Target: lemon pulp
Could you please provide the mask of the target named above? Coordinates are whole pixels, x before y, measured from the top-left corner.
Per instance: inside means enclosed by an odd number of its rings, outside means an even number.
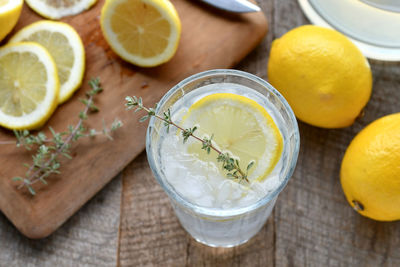
[[[182,122],[185,128],[196,125],[199,129],[194,133],[200,137],[213,134],[215,144],[221,151],[226,152],[239,159],[241,169],[245,171],[250,162],[255,162],[249,173],[249,180],[256,180],[260,181],[267,177],[279,160],[281,156],[283,147],[283,138],[277,126],[267,111],[259,104],[255,101],[246,97],[230,93],[216,93],[204,97],[192,105],[189,109],[187,114],[183,117]],[[217,153],[213,149],[209,155],[201,149],[201,145],[196,142],[188,145],[188,152],[194,154],[200,159],[207,162],[215,162],[216,166],[221,166],[221,163],[216,163]],[[222,172],[226,172],[220,167]]]
[[[30,129],[39,127],[47,120],[56,108],[59,86],[57,75],[57,70],[53,59],[43,47],[34,43],[20,43],[8,45],[0,49],[0,125],[12,129]]]
[[[132,63],[141,66],[147,67],[159,65],[169,60],[175,54],[180,37],[181,27],[180,21],[177,13],[174,7],[169,1],[157,0],[117,0],[115,1],[108,1],[102,9],[101,20],[101,24],[104,35],[111,47],[119,56]]]
[[[10,41],[10,43],[15,43],[23,41],[35,42],[45,47],[53,58],[57,66],[60,88],[59,103],[62,103],[69,99],[72,95],[81,85],[83,77],[85,65],[85,54],[82,42],[79,36],[73,28],[66,23],[47,21],[39,21],[28,26],[19,31]]]

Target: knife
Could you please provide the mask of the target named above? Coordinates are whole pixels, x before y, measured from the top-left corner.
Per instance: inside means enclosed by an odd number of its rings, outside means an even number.
[[[246,0],[199,0],[201,1],[218,8],[226,11],[238,13],[257,12],[261,10],[258,6]]]

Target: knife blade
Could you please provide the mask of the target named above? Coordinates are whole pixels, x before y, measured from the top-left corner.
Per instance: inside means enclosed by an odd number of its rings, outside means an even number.
[[[226,11],[238,13],[256,12],[260,11],[260,8],[256,5],[246,0],[199,0],[201,1],[218,8]]]

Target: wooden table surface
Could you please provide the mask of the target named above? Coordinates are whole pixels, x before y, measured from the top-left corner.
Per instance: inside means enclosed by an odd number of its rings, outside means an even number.
[[[400,222],[385,223],[372,221],[359,215],[350,208],[345,199],[339,181],[340,164],[345,150],[352,138],[366,125],[377,118],[390,113],[400,112],[400,64],[371,61],[374,79],[372,98],[366,108],[365,115],[349,128],[337,130],[326,130],[310,126],[300,122],[301,146],[298,164],[292,179],[279,197],[272,215],[259,234],[246,244],[233,249],[215,249],[198,244],[181,228],[165,195],[152,176],[144,152],[117,177],[55,233],[44,240],[30,240],[24,237],[0,213],[0,266],[208,266],[400,266]],[[236,67],[267,79],[266,69],[271,41],[297,26],[309,23],[302,13],[296,0],[258,0],[270,23],[269,32],[262,44]]]

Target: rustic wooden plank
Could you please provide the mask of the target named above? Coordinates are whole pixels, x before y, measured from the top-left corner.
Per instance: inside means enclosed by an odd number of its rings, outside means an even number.
[[[192,74],[209,69],[231,67],[242,59],[261,41],[267,30],[265,18],[261,13],[246,14],[234,16],[221,13],[195,1],[172,0],[182,21],[182,36],[176,55],[167,63],[155,68],[139,68],[125,62],[113,53],[101,33],[99,20],[100,10],[105,0],[99,0],[92,9],[75,16],[62,19],[74,27],[82,38],[86,50],[87,64],[84,87],[75,94],[71,100],[59,107],[48,123],[57,131],[64,131],[69,124],[75,124],[78,119],[77,115],[83,107],[77,98],[83,98],[89,78],[100,76],[105,90],[97,98],[96,102],[101,111],[93,116],[89,123],[91,128],[102,129],[102,118],[109,124],[117,117],[124,122],[124,127],[119,129],[113,142],[101,137],[94,140],[79,140],[80,144],[74,151],[73,164],[63,164],[62,173],[57,179],[50,179],[50,186],[43,186],[39,183],[34,185],[39,193],[33,198],[29,193],[16,189],[17,184],[10,179],[15,176],[23,176],[25,171],[20,162],[31,161],[31,155],[12,146],[3,146],[0,161],[0,209],[20,231],[30,238],[44,238],[56,229],[128,164],[136,156],[144,149],[145,126],[137,123],[137,119],[129,119],[135,116],[125,111],[123,104],[125,96],[131,94],[141,95],[147,105],[152,105],[159,100],[164,93],[179,81]],[[25,5],[17,29],[41,18]],[[10,140],[13,134],[0,128],[0,140]],[[143,83],[148,85],[143,89]]]
[[[346,148],[353,137],[366,125],[377,118],[387,114],[400,111],[400,64],[379,62],[370,60],[372,67],[374,79],[374,84],[372,97],[365,110],[365,116],[357,121],[353,126],[339,130],[325,130],[300,123],[301,145],[298,164],[293,177],[277,201],[275,212],[276,240],[276,266],[400,266],[400,222],[386,223],[378,222],[362,217],[352,210],[345,200],[340,184],[339,177],[340,164]],[[283,0],[276,0],[274,22],[271,29],[278,37],[296,26],[309,23],[302,13],[296,1]]]
[[[41,240],[32,240],[25,237],[0,213],[0,265],[5,267],[14,266],[47,266],[51,267],[56,266],[115,266],[117,257],[118,235],[120,216],[120,209],[122,181],[120,175],[111,182],[98,194],[91,200],[78,212],[68,220],[65,224],[49,237]]]

